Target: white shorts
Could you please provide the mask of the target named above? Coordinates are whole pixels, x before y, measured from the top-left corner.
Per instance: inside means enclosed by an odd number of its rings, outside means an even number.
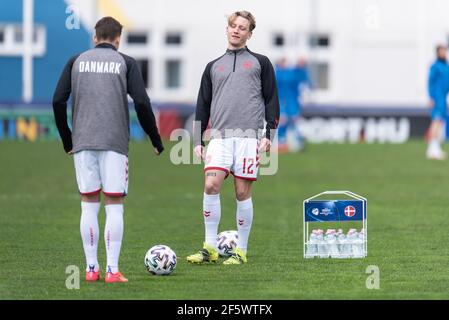
[[[102,189],[105,196],[126,196],[128,191],[128,157],[122,154],[112,151],[83,150],[74,154],[74,162],[78,187],[81,195],[93,195],[98,194]]]
[[[258,151],[259,143],[257,139],[253,138],[236,138],[213,139],[208,143],[205,161],[205,167],[204,171],[213,170],[220,170],[226,172],[226,177],[231,173],[237,178],[248,180],[257,180],[257,176],[259,164],[259,155]]]

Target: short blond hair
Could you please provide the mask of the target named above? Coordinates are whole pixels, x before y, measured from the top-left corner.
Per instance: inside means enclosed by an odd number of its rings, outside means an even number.
[[[231,14],[228,18],[228,25],[229,25],[239,16],[246,19],[250,22],[250,28],[249,26],[250,31],[253,31],[254,30],[256,26],[256,22],[255,18],[250,12],[243,10],[241,11],[237,11]]]

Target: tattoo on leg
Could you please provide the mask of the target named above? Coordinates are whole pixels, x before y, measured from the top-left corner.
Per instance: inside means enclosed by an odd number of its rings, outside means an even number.
[[[216,172],[208,172],[207,171],[206,176],[211,176],[216,177]]]

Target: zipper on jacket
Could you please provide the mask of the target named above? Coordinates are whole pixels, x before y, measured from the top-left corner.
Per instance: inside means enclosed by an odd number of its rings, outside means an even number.
[[[235,72],[236,61],[236,57],[237,53],[235,50],[234,55],[234,59],[233,72]]]

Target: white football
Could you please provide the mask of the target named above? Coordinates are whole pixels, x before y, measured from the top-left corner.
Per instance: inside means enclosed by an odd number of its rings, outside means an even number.
[[[145,255],[144,262],[146,268],[149,273],[155,275],[167,275],[171,274],[176,267],[177,263],[177,257],[175,253],[171,248],[166,245],[155,245],[149,249]]]
[[[220,256],[225,257],[229,257],[234,249],[237,247],[238,233],[237,231],[233,230],[227,230],[229,231],[224,231],[218,234],[217,239],[217,245],[218,251]]]

